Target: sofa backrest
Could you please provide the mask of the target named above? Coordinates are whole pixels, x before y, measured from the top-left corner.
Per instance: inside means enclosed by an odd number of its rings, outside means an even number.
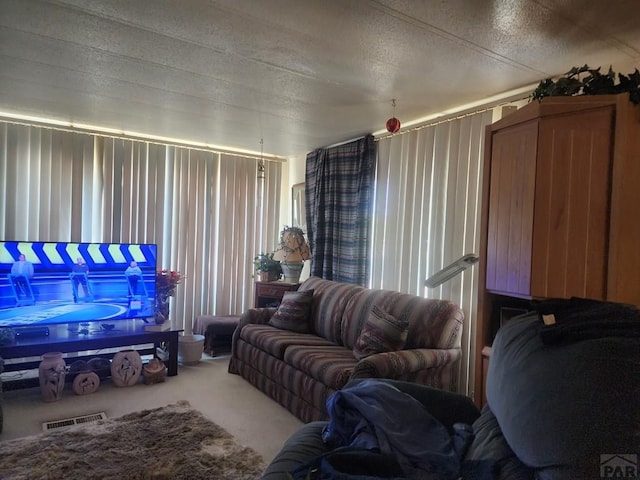
[[[353,348],[368,317],[374,305],[398,319],[406,319],[409,323],[409,329],[405,349],[419,348],[448,349],[453,348],[460,348],[462,328],[464,316],[463,311],[455,304],[447,300],[428,299],[414,295],[388,290],[364,289],[351,297],[344,311],[341,326],[342,330],[341,335],[343,345]]]
[[[446,300],[427,299],[413,295],[387,290],[367,289],[361,286],[322,279],[317,277],[310,277],[300,286],[299,290],[314,290],[312,305],[311,322],[315,333],[337,344],[353,348],[369,314],[375,305],[397,318],[407,319],[410,323],[406,348],[436,348],[440,349],[459,348],[461,343],[461,334],[464,315],[461,309],[455,304]]]
[[[314,289],[312,304],[311,317],[311,322],[313,332],[320,336],[338,344],[342,345],[342,340],[341,335],[342,329],[341,325],[343,317],[344,309],[352,296],[364,290],[364,287],[357,285],[327,280],[312,276],[305,280],[299,288],[299,291]]]

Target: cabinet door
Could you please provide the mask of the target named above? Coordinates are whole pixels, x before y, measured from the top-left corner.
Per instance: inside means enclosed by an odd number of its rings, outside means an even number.
[[[575,296],[604,299],[606,295],[606,265],[611,179],[614,111],[611,106],[590,111],[546,118],[541,121],[539,129],[538,150],[535,196],[535,214],[533,234],[533,251],[531,295],[535,297],[567,297]]]
[[[529,296],[532,253],[532,238],[538,129],[538,121],[534,120],[494,132],[491,139],[491,162],[487,240],[486,286],[488,290],[522,296]]]

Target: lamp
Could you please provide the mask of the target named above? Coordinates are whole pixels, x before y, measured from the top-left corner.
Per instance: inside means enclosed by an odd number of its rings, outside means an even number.
[[[478,255],[474,254],[467,254],[443,268],[425,280],[424,285],[430,288],[434,288],[451,279],[479,261]]]
[[[285,226],[280,235],[280,243],[279,247],[275,252],[273,258],[280,261],[284,277],[284,282],[298,283],[303,266],[305,261],[311,258],[310,248],[304,236],[303,230],[298,227],[289,227]]]
[[[263,157],[263,138],[261,138],[260,141],[261,150],[260,157],[257,168],[257,179],[260,180],[264,180],[265,178],[265,165]]]

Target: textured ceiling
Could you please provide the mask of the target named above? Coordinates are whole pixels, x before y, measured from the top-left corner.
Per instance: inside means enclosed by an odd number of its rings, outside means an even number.
[[[23,114],[260,152],[260,138],[264,138],[264,152],[286,157],[304,154],[314,149],[381,130],[393,111],[390,100],[397,99],[395,113],[404,123],[464,104],[530,85],[584,63],[627,73],[640,66],[640,23],[637,16],[637,0],[507,0],[501,1],[453,0],[0,0],[0,112]]]

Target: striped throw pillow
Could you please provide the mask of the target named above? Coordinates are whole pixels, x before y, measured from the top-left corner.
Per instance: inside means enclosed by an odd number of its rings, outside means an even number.
[[[400,320],[391,315],[374,305],[366,321],[353,349],[354,355],[357,359],[361,359],[373,354],[399,350],[405,346],[409,324],[407,320]]]
[[[285,292],[276,312],[268,323],[273,326],[278,328],[301,333],[310,333],[311,329],[309,320],[310,318],[311,306],[314,289],[301,291]]]

